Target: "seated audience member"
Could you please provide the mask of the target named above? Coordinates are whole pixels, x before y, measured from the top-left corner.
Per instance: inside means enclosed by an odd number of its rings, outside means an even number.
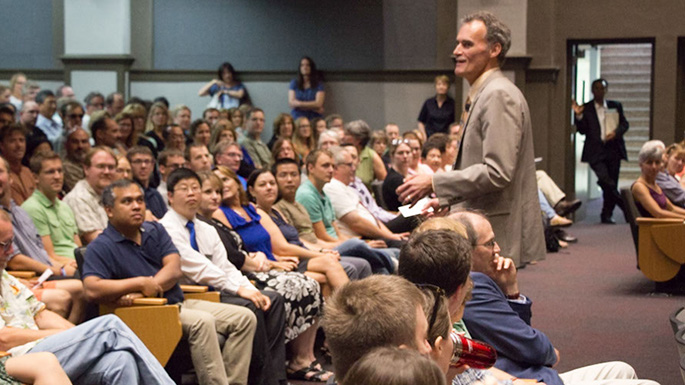
[[[168,208],[167,183],[167,179],[172,172],[179,168],[186,167],[187,163],[183,153],[177,150],[164,150],[159,155],[157,159],[159,169],[161,177],[161,181],[157,189]]]
[[[85,97],[84,101],[86,108],[86,114],[83,118],[82,123],[82,127],[87,130],[90,126],[90,121],[92,116],[94,112],[103,110],[104,106],[105,98],[101,93],[97,92],[91,92]],[[89,135],[91,135],[90,131],[88,131]]]
[[[443,385],[447,383],[440,367],[434,362],[414,350],[396,347],[381,347],[371,351],[358,360],[349,370],[345,378],[345,384],[370,385],[384,384],[391,385]]]
[[[335,213],[330,199],[324,191],[324,185],[331,181],[333,175],[334,165],[331,152],[325,150],[317,150],[312,152],[307,156],[306,165],[308,176],[297,189],[295,198],[308,212],[316,237],[324,241],[334,243],[339,240],[347,240],[351,238],[342,234],[338,228]],[[396,249],[387,249],[385,242],[373,240],[369,243],[375,248],[365,254],[350,254],[344,251],[343,255],[353,255],[364,258],[370,263],[374,273],[386,274],[395,270],[394,258],[396,257]]]
[[[30,152],[37,147],[40,143],[49,142],[48,138],[42,130],[36,126],[37,119],[39,114],[39,108],[37,103],[33,101],[29,101],[29,102],[22,104],[19,117],[19,122],[24,126],[26,134],[26,141],[27,153]],[[26,155],[23,162],[26,166],[28,163],[28,159]],[[60,140],[64,134],[62,133],[59,138]]]
[[[114,116],[115,122],[119,125],[120,129],[120,137],[121,135],[120,145],[126,150],[127,150],[137,144],[139,139],[140,135],[134,128],[135,127],[133,115],[125,112],[122,112]]]
[[[121,134],[119,126],[115,120],[105,111],[96,112],[91,116],[90,129],[95,146],[102,146],[111,148],[115,154],[125,153],[125,150],[121,144]]]
[[[254,107],[246,114],[245,136],[240,140],[240,144],[247,150],[256,168],[260,168],[267,167],[271,159],[271,153],[268,147],[261,140],[261,136],[264,126],[264,113],[262,109]]]
[[[315,149],[316,143],[315,137],[309,119],[305,117],[300,117],[295,122],[295,130],[292,137],[292,143],[299,159],[304,159],[309,152]]]
[[[242,111],[238,108],[231,108],[228,110],[229,116],[229,118],[235,129],[237,133],[242,134],[242,129],[244,121],[244,116]],[[236,137],[236,139],[240,139],[238,138]]]
[[[9,164],[10,175],[13,180],[12,191],[12,198],[16,204],[21,205],[33,192],[36,185],[32,174],[28,167],[24,166],[22,163],[26,150],[26,139],[24,127],[20,124],[14,123],[0,129],[0,152],[5,159]]]
[[[83,179],[86,175],[82,168],[85,164],[86,155],[90,150],[90,138],[85,130],[81,128],[76,128],[67,133],[65,145],[66,155],[62,166],[64,170],[64,192],[69,193],[79,181]]]
[[[82,246],[73,212],[67,204],[58,199],[58,195],[62,190],[63,179],[62,162],[58,155],[53,152],[35,154],[32,158],[30,166],[37,182],[37,187],[32,196],[23,203],[21,207],[28,213],[34,223],[43,242],[45,250],[53,260],[58,260],[62,256],[74,261],[74,249]]]
[[[13,105],[8,103],[0,104],[0,130],[10,126],[15,120],[16,111]]]
[[[456,161],[460,139],[457,135],[450,134],[447,138],[447,141],[445,153],[443,155],[442,164],[442,168],[446,171],[451,171]]]
[[[84,160],[84,168],[85,178],[76,183],[73,189],[64,197],[63,202],[69,205],[73,212],[82,242],[85,246],[98,236],[107,225],[107,215],[101,203],[101,195],[105,188],[112,183],[117,164],[115,156],[111,149],[104,147],[95,147],[88,152]]]
[[[356,171],[356,174],[368,188],[371,188],[371,183],[375,180],[384,180],[387,174],[384,164],[380,156],[367,145],[371,136],[371,130],[367,123],[361,120],[357,120],[348,123],[345,127],[343,142],[345,144],[353,144],[357,149],[359,156],[359,165]]]
[[[536,177],[539,190],[543,193],[548,203],[553,207],[557,214],[563,217],[567,216],[575,212],[583,204],[579,199],[571,200],[567,200],[565,194],[545,171],[540,170],[536,170]]]
[[[499,255],[500,249],[495,239],[495,235],[488,220],[484,215],[474,212],[458,212],[450,216],[465,226],[471,245],[472,271],[470,275],[474,284],[472,299],[467,302],[463,318],[466,326],[473,337],[488,343],[497,350],[498,356],[495,367],[520,378],[531,378],[551,385],[594,384],[657,384],[653,381],[638,380],[633,368],[622,362],[608,362],[580,368],[564,373],[559,373],[552,367],[558,364],[560,356],[558,351],[545,334],[531,326],[531,299],[521,294],[515,265],[512,260]]]
[[[384,181],[382,187],[383,199],[388,210],[393,211],[397,211],[402,204],[399,200],[396,190],[402,184],[404,180],[409,174],[410,165],[412,162],[412,152],[407,139],[401,139],[390,146],[389,151],[391,159],[391,167],[388,171],[388,175]]]
[[[316,139],[323,132],[328,129],[327,128],[327,127],[325,119],[320,117],[316,117],[310,120],[310,122],[314,131]]]
[[[653,140],[645,143],[642,147],[638,155],[638,160],[641,171],[641,176],[632,184],[631,191],[641,216],[659,218],[685,218],[685,209],[674,205],[667,197],[656,181],[657,176],[660,171],[665,147],[662,141]]]
[[[201,172],[199,176],[202,181],[202,197],[198,210],[197,218],[213,226],[216,230],[228,255],[229,262],[242,271],[248,272],[247,276],[259,287],[277,292],[285,297],[287,311],[286,342],[290,348],[292,355],[288,368],[288,377],[295,380],[310,379],[325,379],[327,374],[313,361],[313,341],[322,304],[319,283],[297,272],[279,271],[277,265],[268,260],[264,253],[258,252],[251,254],[246,250],[239,234],[232,229],[212,217],[218,208],[222,199],[223,184],[217,175],[210,172]],[[289,282],[287,291],[280,283],[285,280]],[[339,268],[342,275],[347,280],[341,268]]]
[[[147,120],[145,124],[145,135],[139,143],[149,148],[152,152],[154,157],[164,150],[166,144],[163,137],[163,130],[168,125],[169,119],[169,115],[167,107],[161,103],[154,103],[150,108],[148,113]]]
[[[9,99],[9,103],[11,103],[15,108],[15,110],[20,110],[22,107],[24,95],[23,94],[23,88],[27,81],[27,77],[23,73],[19,72],[12,75],[9,85],[10,85],[11,94]]]
[[[29,79],[24,85],[23,90],[23,102],[31,101],[35,101],[37,95],[41,89],[40,85],[34,81]]]
[[[250,383],[262,383],[263,378],[275,383],[279,383],[285,380],[285,350],[284,335],[286,326],[285,317],[284,299],[280,294],[270,291],[260,291],[231,264],[217,232],[210,226],[196,219],[196,214],[201,198],[201,182],[197,174],[188,169],[182,168],[171,173],[167,181],[170,209],[160,222],[168,232],[181,257],[180,266],[186,282],[211,286],[221,292],[221,302],[246,307],[256,315],[257,319],[250,370]]]
[[[206,108],[203,112],[202,116],[202,120],[206,121],[212,126],[217,122],[220,117],[220,113],[218,109],[217,108],[209,107],[211,108]]]
[[[309,272],[317,275],[322,274],[332,290],[336,290],[349,280],[339,262],[340,255],[336,250],[320,248],[316,251],[308,249],[299,237],[298,231],[284,220],[283,215],[273,206],[278,196],[278,188],[275,177],[269,170],[261,169],[254,172],[248,180],[248,198],[256,204],[258,215],[262,218],[260,222],[270,237],[273,254],[280,255],[294,256],[299,258],[298,269],[301,273]]]
[[[69,258],[56,255],[51,256],[46,252],[41,236],[28,213],[11,199],[10,191],[12,182],[7,171],[7,164],[4,159],[0,159],[0,208],[10,214],[15,237],[12,243],[13,250],[9,253],[7,265],[10,269],[32,271],[39,275],[49,269],[55,277],[73,277],[76,270],[76,263],[73,258]],[[46,303],[49,309],[72,322],[77,323],[82,322],[84,305],[82,283],[77,279],[60,279],[46,282],[32,290],[37,299]]]
[[[295,152],[293,144],[291,140],[284,138],[279,138],[274,144],[272,148],[272,165],[279,160],[286,158],[296,160],[300,164],[302,163],[300,158]]]
[[[117,162],[117,166],[115,170],[113,181],[124,179],[132,180],[133,176],[132,175],[132,169],[130,164],[125,154],[121,154],[116,157]]]
[[[172,124],[165,127],[162,132],[165,143],[165,150],[177,150],[183,152],[185,151],[187,143],[187,138],[182,129],[180,125]]]
[[[190,127],[190,136],[191,142],[196,143],[202,144],[206,146],[208,145],[211,137],[211,133],[209,121],[198,119],[193,122]]]
[[[203,171],[210,171],[213,166],[213,159],[208,150],[206,145],[196,142],[186,147],[185,154],[185,159],[187,163],[188,168],[196,172]]]
[[[11,89],[6,86],[2,84],[0,84],[0,104],[10,103]]]
[[[390,160],[388,153],[388,144],[389,142],[387,136],[384,131],[375,131],[371,134],[371,138],[369,142],[368,147],[372,148],[381,158],[387,170],[389,168]]]
[[[58,137],[62,134],[62,124],[53,120],[53,116],[57,110],[57,106],[56,99],[53,92],[49,90],[41,90],[36,96],[35,102],[39,105],[39,114],[35,125],[45,134],[53,146]]]
[[[319,136],[317,148],[323,150],[328,150],[331,146],[340,146],[340,136],[335,131],[331,130],[327,130],[323,132]]]
[[[671,144],[666,150],[663,155],[663,166],[661,171],[657,174],[656,183],[662,190],[671,203],[681,208],[685,208],[685,190],[676,177],[683,171],[685,162],[685,148],[679,144]]]
[[[237,134],[233,125],[229,119],[219,119],[216,124],[212,128],[212,133],[210,138],[210,142],[208,147],[211,151],[218,143],[222,141],[237,142]]]
[[[88,300],[100,303],[116,303],[120,306],[130,306],[135,298],[164,296],[170,304],[180,304],[180,319],[184,337],[189,341],[191,357],[201,384],[220,383],[247,384],[248,364],[256,321],[254,316],[246,309],[235,306],[199,300],[185,299],[178,282],[181,274],[179,253],[163,226],[154,222],[144,222],[145,206],[142,189],[134,181],[120,180],[107,187],[103,193],[103,202],[110,222],[102,234],[88,246],[83,269],[83,280]],[[227,338],[222,351],[219,345],[218,333]]]
[[[127,158],[131,166],[133,180],[140,184],[143,188],[146,206],[149,212],[157,219],[163,217],[167,210],[167,206],[157,189],[150,186],[150,181],[155,165],[155,161],[152,152],[149,148],[142,146],[135,146],[127,151]],[[146,215],[147,220],[152,220],[148,213]]]
[[[407,218],[400,214],[392,213],[387,211],[378,205],[371,193],[357,176],[355,175],[353,182],[348,185],[355,190],[360,199],[362,205],[377,219],[384,223],[389,230],[395,233],[411,232],[418,224],[418,217],[413,217]],[[343,147],[350,155],[354,164],[357,165],[359,160],[356,147],[349,145]]]
[[[424,141],[417,133],[413,131],[403,133],[403,138],[409,146],[411,150],[411,155],[409,167],[408,172],[409,175],[415,175],[420,173],[421,171],[419,166],[421,153]]]
[[[400,129],[398,125],[394,123],[387,123],[384,129],[385,134],[386,132],[388,146],[393,140],[400,138]]]
[[[446,298],[448,313],[456,328],[470,337],[461,322],[464,310],[464,306],[469,297],[472,286],[469,274],[471,268],[470,247],[469,243],[463,235],[465,232],[464,227],[452,224],[441,225],[441,219],[425,221],[424,226],[419,227],[402,250],[400,256],[399,275],[420,287],[424,287],[424,295],[429,295],[434,299]],[[460,384],[467,384],[477,380],[491,379],[492,373],[481,370],[467,369],[465,373],[458,374],[453,383]],[[432,355],[437,356],[438,351],[443,348],[442,344],[432,332],[437,331],[435,324],[439,320],[428,321],[429,344],[437,351],[432,351]],[[448,378],[454,377],[455,373],[448,373]],[[503,379],[512,378],[504,373]],[[431,309],[437,315],[437,308]],[[440,303],[434,300],[433,304]]]
[[[340,147],[332,147],[331,151],[335,165],[331,181],[322,188],[331,200],[336,218],[341,224],[340,228],[343,233],[351,237],[360,236],[367,239],[382,240],[391,247],[400,247],[406,234],[396,234],[392,232],[380,221],[373,216],[363,205],[355,190],[348,186],[355,178],[355,165],[351,156],[346,150]]]
[[[308,247],[313,250],[334,249],[341,255],[340,263],[350,279],[361,279],[371,275],[371,265],[364,259],[355,256],[374,253],[364,242],[354,238],[346,241],[327,242],[320,239],[315,235],[310,217],[307,211],[295,198],[297,190],[300,185],[300,176],[298,163],[292,159],[287,158],[277,161],[272,167],[272,172],[275,176],[278,186],[280,199],[274,206],[282,215],[286,222],[297,230],[300,240]]]
[[[347,379],[348,370],[367,353],[378,347],[393,346],[416,350],[423,355],[428,355],[431,350],[427,340],[428,323],[423,310],[424,298],[419,289],[403,278],[395,276],[374,276],[358,281],[352,281],[336,292],[326,304],[326,310],[322,324],[332,356],[335,376],[339,383],[353,385]]]
[[[145,129],[146,122],[147,116],[147,112],[145,106],[141,104],[130,101],[129,100],[129,104],[127,104],[122,112],[123,113],[131,115],[133,122],[133,132],[137,141],[132,142],[132,144],[129,148],[135,145],[145,145],[145,143],[149,143],[143,136]]]
[[[174,107],[171,111],[171,115],[174,124],[180,126],[183,131],[184,135],[189,135],[190,130],[190,126],[192,121],[191,117],[192,113],[189,107],[183,104],[179,104]]]
[[[29,290],[15,278],[3,271],[12,247],[2,247],[0,251],[0,264],[2,268],[0,286],[0,296],[5,307],[1,331],[6,342],[3,348],[16,357],[20,357],[27,353],[49,352],[54,354],[70,380],[76,383],[174,384],[157,360],[136,336],[118,317],[111,315],[102,316],[80,325],[76,326],[45,307],[43,303],[37,300]],[[13,230],[9,215],[4,210],[0,210],[0,238],[4,244],[9,245],[13,236]],[[38,361],[33,361],[33,365],[39,365]],[[51,379],[46,383],[54,383]]]
[[[124,96],[119,92],[113,92],[108,94],[105,100],[105,108],[108,113],[113,117],[121,113],[124,108],[125,104]]]
[[[225,166],[235,173],[236,173],[245,191],[247,187],[245,178],[238,174],[243,160],[243,154],[241,150],[241,146],[236,142],[221,141],[213,149],[213,154],[216,167],[217,166]]]
[[[344,121],[342,116],[338,114],[331,114],[325,117],[326,124],[328,129],[333,131],[340,137],[342,137],[344,133]]]
[[[280,113],[276,118],[273,123],[273,134],[267,146],[273,153],[274,143],[279,139],[292,139],[295,127],[293,118],[287,113]]]
[[[421,158],[421,163],[419,166],[423,174],[432,174],[445,171],[443,167],[443,158],[447,150],[448,140],[449,140],[447,135],[442,133],[435,133],[425,143],[422,149]]]

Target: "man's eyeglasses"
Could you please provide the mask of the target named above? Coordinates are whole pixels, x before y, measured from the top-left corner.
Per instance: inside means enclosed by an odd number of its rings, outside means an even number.
[[[5,254],[10,253],[8,252],[12,249],[12,245],[14,240],[14,236],[13,236],[6,242],[0,242],[0,248],[1,246]]]
[[[482,246],[488,248],[489,248],[492,250],[494,250],[494,246],[496,245],[496,241],[495,238],[492,238],[492,239],[484,243],[480,244],[476,244],[475,246]]]
[[[141,165],[148,165],[153,163],[153,160],[149,159],[138,159],[131,161],[132,164]]]
[[[415,284],[415,286],[423,290],[431,292],[434,298],[434,302],[431,314],[429,321],[429,326],[428,331],[432,330],[437,317],[437,314],[439,306],[439,302],[443,296],[447,297],[445,291],[441,288],[435,285],[429,284]]]

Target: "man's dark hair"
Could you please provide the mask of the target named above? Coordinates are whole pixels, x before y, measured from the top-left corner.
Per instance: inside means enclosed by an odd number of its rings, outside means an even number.
[[[61,160],[59,155],[52,151],[48,151],[46,152],[38,152],[31,157],[29,163],[29,167],[31,171],[35,174],[39,174],[42,168],[43,161],[54,160]]]
[[[442,288],[448,296],[453,295],[461,285],[466,283],[471,267],[471,260],[472,248],[468,241],[453,231],[445,230],[429,230],[422,233],[413,234],[407,243],[402,247],[399,258],[399,275],[416,284],[431,284]]]
[[[92,100],[97,97],[99,97],[103,99],[104,100],[105,99],[103,95],[99,92],[90,92],[84,99],[86,106],[91,105]]]
[[[158,96],[160,97],[156,97],[153,101],[155,103],[160,103],[164,104],[169,110],[169,102],[167,98],[163,96]]]
[[[206,146],[205,145],[200,143],[195,142],[186,146],[185,150],[184,151],[184,157],[188,163],[191,159],[190,160],[191,153],[191,149],[196,148],[206,148]]]
[[[501,51],[497,58],[500,66],[504,64],[506,54],[511,46],[511,31],[508,26],[491,13],[486,11],[479,11],[465,17],[460,23],[463,24],[477,20],[482,21],[486,28],[486,34],[485,38],[489,45],[497,43],[501,44]]]
[[[264,113],[263,109],[262,109],[258,107],[252,107],[245,115],[245,120],[249,120],[252,115],[257,112],[261,112]],[[244,122],[243,125],[245,125]]]
[[[112,106],[114,102],[115,96],[119,95],[120,97],[121,95],[123,100],[123,95],[119,92],[113,92],[109,94],[108,94],[106,98],[105,99],[105,105],[108,107]]]
[[[195,119],[191,124],[189,130],[189,132],[191,140],[194,140],[197,130],[200,125],[205,124],[211,129],[211,125],[208,120],[202,119]]]
[[[55,97],[54,93],[50,90],[46,89],[39,91],[35,98],[36,103],[40,105],[43,104],[48,97]]]
[[[210,107],[204,110],[202,114],[202,119],[206,119],[206,116],[208,112],[215,111],[219,112],[218,108]]]
[[[169,175],[167,179],[167,191],[173,193],[176,185],[183,180],[190,179],[196,179],[201,186],[202,182],[198,174],[190,169],[186,168],[178,168]]]
[[[599,78],[595,80],[594,80],[591,85],[591,88],[594,88],[595,84],[600,83],[605,87],[608,87],[609,85],[608,81],[603,78]]]
[[[448,135],[443,133],[436,133],[431,135],[428,139],[424,144],[422,150],[422,157],[425,158],[427,157],[429,151],[433,149],[437,149],[440,151],[441,155],[445,153],[449,139]]]
[[[167,161],[169,157],[174,156],[184,157],[184,154],[179,150],[173,149],[171,150],[165,150],[159,153],[157,160],[159,166],[160,165],[167,166]]]
[[[271,170],[272,174],[275,176],[277,172],[278,166],[289,164],[296,165],[299,171],[299,166],[298,162],[293,159],[289,158],[283,158],[278,160],[272,165]]]
[[[110,208],[114,206],[115,201],[114,188],[127,188],[132,185],[136,185],[142,192],[144,191],[140,184],[134,181],[127,179],[122,179],[115,181],[105,188],[102,194],[102,203],[104,207],[108,207]]]
[[[104,113],[97,114],[95,119],[90,122],[90,127],[91,133],[93,140],[97,141],[98,138],[97,133],[102,130],[106,130],[107,126],[107,121],[112,119],[111,115],[106,112],[102,112]]]
[[[149,147],[138,145],[131,148],[127,151],[126,156],[128,161],[131,162],[134,155],[140,155],[138,154],[148,155],[153,158],[153,162],[154,160],[154,156],[152,152]]]
[[[10,115],[14,116],[16,113],[15,107],[12,104],[8,103],[4,103],[0,104],[0,113],[10,114]]]
[[[19,123],[13,123],[9,125],[0,129],[0,142],[4,141],[4,139],[15,132],[19,132],[25,136],[27,132],[27,131],[23,124]]]

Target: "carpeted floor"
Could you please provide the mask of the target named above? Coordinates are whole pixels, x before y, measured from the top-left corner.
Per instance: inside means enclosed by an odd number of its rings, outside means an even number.
[[[591,215],[583,222],[574,225],[567,231],[579,238],[579,242],[560,252],[547,254],[547,259],[535,265],[530,265],[518,272],[521,291],[534,299],[532,325],[548,335],[561,354],[561,360],[557,368],[560,372],[602,361],[619,360],[626,361],[634,367],[641,378],[653,379],[663,385],[674,385],[683,383],[679,370],[679,358],[674,338],[668,319],[670,312],[685,304],[685,297],[671,297],[653,294],[653,285],[636,268],[636,255],[628,224],[606,225],[599,224],[596,216]],[[600,212],[589,207],[589,212]],[[589,202],[590,207],[598,202]]]

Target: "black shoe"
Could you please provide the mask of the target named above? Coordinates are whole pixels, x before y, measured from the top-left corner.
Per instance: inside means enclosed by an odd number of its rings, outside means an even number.
[[[562,229],[556,229],[555,232],[555,236],[560,240],[564,241],[568,243],[575,243],[578,241],[577,237],[572,236]]]
[[[554,208],[557,214],[561,216],[566,216],[571,214],[578,210],[583,203],[578,199],[571,201],[567,201],[564,199],[557,203],[557,204]]]
[[[610,217],[601,217],[601,223],[604,224],[616,224],[615,220],[614,220]]]

